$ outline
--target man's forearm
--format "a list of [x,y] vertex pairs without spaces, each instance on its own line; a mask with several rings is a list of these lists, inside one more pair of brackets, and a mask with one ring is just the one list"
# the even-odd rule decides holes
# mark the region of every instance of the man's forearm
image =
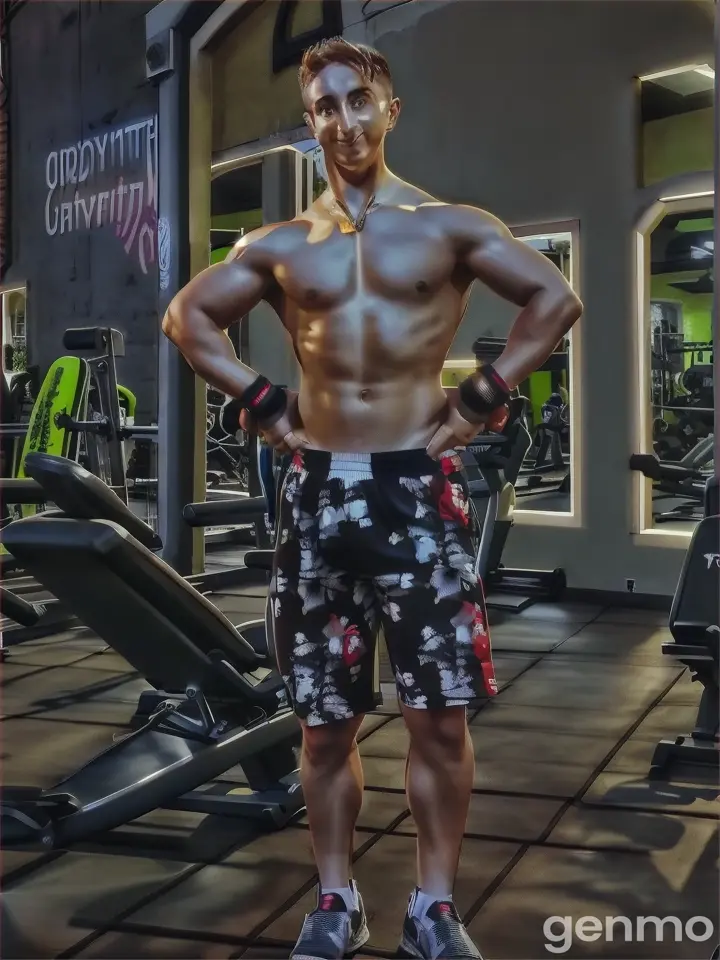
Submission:
[[230,396],[239,398],[258,377],[258,373],[238,359],[228,335],[207,317],[195,308],[186,306],[181,310],[171,306],[163,321],[162,328],[164,333],[176,345],[194,372],[212,386]]
[[574,295],[552,293],[544,291],[537,294],[520,313],[512,327],[503,353],[493,364],[493,368],[512,390],[546,362],[559,343],[582,314],[582,305],[579,299]]

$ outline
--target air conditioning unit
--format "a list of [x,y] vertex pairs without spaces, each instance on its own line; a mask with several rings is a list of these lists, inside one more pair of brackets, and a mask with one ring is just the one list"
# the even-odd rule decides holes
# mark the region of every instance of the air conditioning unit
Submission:
[[146,78],[150,80],[160,78],[174,71],[174,30],[168,29],[148,39],[146,43]]

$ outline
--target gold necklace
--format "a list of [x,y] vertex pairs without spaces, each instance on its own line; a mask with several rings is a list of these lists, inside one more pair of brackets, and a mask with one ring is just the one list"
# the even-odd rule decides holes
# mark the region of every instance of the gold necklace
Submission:
[[336,203],[347,220],[347,222],[340,222],[339,226],[341,233],[348,233],[361,232],[365,224],[367,215],[371,208],[375,203],[375,193],[367,201],[356,219],[353,217],[349,209],[343,200],[337,197],[334,197]]

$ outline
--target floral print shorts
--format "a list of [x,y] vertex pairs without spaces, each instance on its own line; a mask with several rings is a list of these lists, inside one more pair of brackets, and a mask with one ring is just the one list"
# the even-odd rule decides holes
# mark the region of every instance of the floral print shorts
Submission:
[[376,641],[382,627],[401,702],[410,708],[425,709],[474,705],[497,692],[482,587],[474,573],[474,547],[470,526],[467,488],[459,456],[453,450],[434,461],[422,450],[369,454],[338,454],[309,449],[295,454],[285,479],[281,497],[275,563],[269,598],[277,660],[297,716],[312,726],[362,715],[380,704]]

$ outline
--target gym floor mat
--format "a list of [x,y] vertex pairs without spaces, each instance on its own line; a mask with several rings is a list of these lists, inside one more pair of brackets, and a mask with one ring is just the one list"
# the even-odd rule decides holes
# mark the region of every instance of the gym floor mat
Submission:
[[[700,693],[680,667],[659,656],[665,621],[656,611],[614,610],[569,603],[536,605],[518,618],[490,620],[501,692],[470,720],[477,770],[457,888],[457,901],[482,952],[495,960],[518,960],[549,955],[542,923],[550,916],[718,916],[717,848],[718,786],[678,775],[671,783],[647,780],[649,762],[657,740],[691,725]],[[305,912],[313,902],[314,871],[306,819],[269,836],[241,823],[177,811],[159,810],[65,853],[3,853],[2,956],[9,958],[92,957],[195,958],[287,958]],[[89,635],[73,632],[12,648],[3,669],[3,778],[7,785],[39,785],[75,768],[128,722],[143,685],[120,658]],[[387,693],[385,707],[362,724],[360,749],[365,763],[366,798],[355,841],[356,873],[370,918],[369,956],[392,958],[414,875],[416,828],[403,794],[406,742],[388,663],[381,646],[381,674]],[[708,960],[716,942],[668,939],[659,944],[649,932],[644,943],[574,941],[563,955],[571,958]],[[263,594],[226,590],[227,613],[257,615]]]

